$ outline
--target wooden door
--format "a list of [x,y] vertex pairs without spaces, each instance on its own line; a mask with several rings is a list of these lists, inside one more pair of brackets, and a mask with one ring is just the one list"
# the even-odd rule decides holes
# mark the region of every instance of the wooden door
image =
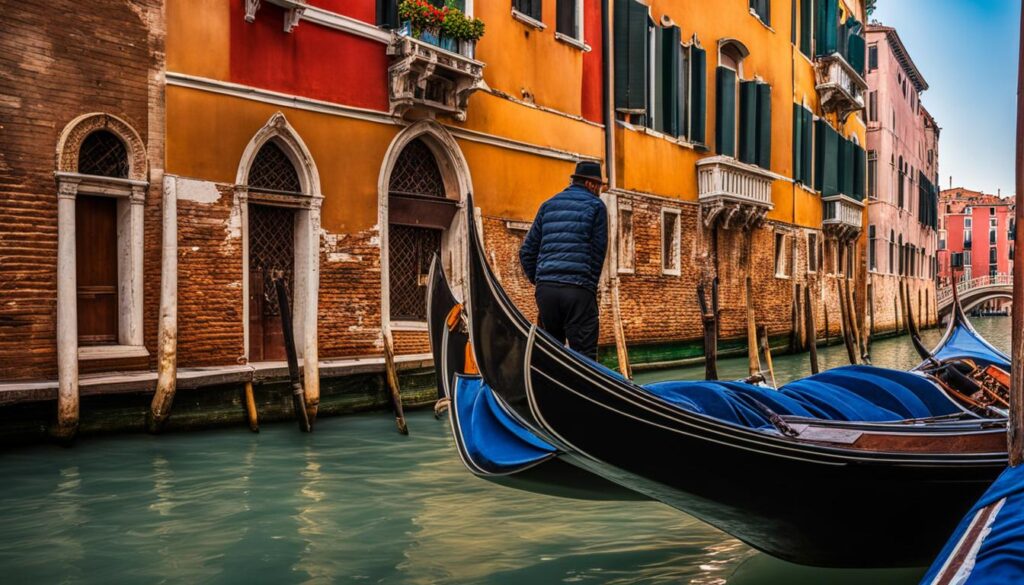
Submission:
[[113,198],[79,195],[76,199],[76,260],[78,333],[80,345],[116,344],[118,340],[118,319],[117,200]]
[[254,204],[249,207],[249,287],[250,295],[249,361],[280,360],[286,359],[280,309],[273,278],[278,274],[283,276],[292,306],[294,274],[294,232],[295,210]]

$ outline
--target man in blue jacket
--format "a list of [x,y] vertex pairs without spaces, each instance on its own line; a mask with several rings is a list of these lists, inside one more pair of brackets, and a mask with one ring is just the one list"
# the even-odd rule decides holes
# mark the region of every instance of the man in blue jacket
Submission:
[[599,323],[596,293],[607,246],[607,209],[599,197],[605,186],[599,163],[583,161],[577,164],[568,187],[542,204],[519,252],[521,264],[529,280],[536,285],[535,295],[540,317],[540,326],[561,341],[567,340],[570,348],[593,359],[597,358]]

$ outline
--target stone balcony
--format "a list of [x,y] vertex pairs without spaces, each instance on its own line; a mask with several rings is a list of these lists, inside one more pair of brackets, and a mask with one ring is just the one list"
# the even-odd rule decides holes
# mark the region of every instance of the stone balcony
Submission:
[[825,235],[841,241],[849,240],[857,237],[862,229],[864,203],[844,195],[839,194],[822,198],[823,208],[823,231]]
[[726,229],[737,228],[746,229],[760,224],[773,207],[772,196],[772,183],[777,175],[755,165],[740,162],[729,156],[715,156],[697,161],[698,185],[698,196],[705,225],[710,226],[717,222]]
[[483,80],[483,63],[459,53],[449,51],[413,37],[394,32],[386,52],[391,58],[389,69],[389,100],[391,113],[397,116],[413,118],[433,117],[437,115],[449,115],[460,121],[465,120],[469,96],[478,89],[485,87]]
[[837,113],[841,118],[845,118],[848,114],[864,109],[864,93],[867,89],[867,82],[850,65],[843,56],[838,53],[816,58],[816,87],[823,110]]

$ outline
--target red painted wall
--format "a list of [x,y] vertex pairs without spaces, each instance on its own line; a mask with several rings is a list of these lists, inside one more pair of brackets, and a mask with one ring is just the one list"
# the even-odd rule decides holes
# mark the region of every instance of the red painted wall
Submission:
[[376,18],[376,8],[374,0],[311,0],[308,4],[333,12],[354,18],[371,24],[375,24]]
[[584,5],[584,38],[592,50],[583,56],[582,103],[582,116],[588,120],[599,123],[603,122],[603,98],[602,94],[603,62],[602,12],[600,0],[587,0]]
[[[244,19],[244,2],[231,2],[231,81],[274,91],[358,107],[387,111],[387,73],[388,63],[385,44],[303,21],[290,33],[283,32],[283,9],[266,2],[262,3],[255,22],[247,23]],[[323,4],[346,6],[350,4],[369,5],[372,13],[372,3],[361,1],[357,3],[349,0],[321,0]],[[349,6],[344,12],[353,13],[355,6]]]

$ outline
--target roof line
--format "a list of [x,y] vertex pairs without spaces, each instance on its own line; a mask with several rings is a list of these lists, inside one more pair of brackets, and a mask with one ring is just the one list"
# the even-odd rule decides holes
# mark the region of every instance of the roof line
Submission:
[[929,87],[927,82],[910,56],[898,33],[894,27],[887,26],[873,23],[866,26],[866,32],[880,32],[884,33],[892,48],[897,60],[907,73],[918,92],[926,91]]

